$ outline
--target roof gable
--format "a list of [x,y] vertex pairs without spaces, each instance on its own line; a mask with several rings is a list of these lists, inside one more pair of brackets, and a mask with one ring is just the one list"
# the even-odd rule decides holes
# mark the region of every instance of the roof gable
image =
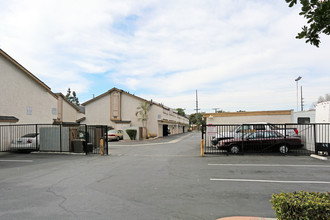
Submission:
[[57,96],[52,92],[50,87],[49,87],[43,82],[34,75],[20,64],[14,59],[11,57],[1,49],[0,48],[0,53],[3,57],[9,61],[15,66],[18,68],[30,78],[39,84],[39,85],[47,90],[47,92],[57,99]]

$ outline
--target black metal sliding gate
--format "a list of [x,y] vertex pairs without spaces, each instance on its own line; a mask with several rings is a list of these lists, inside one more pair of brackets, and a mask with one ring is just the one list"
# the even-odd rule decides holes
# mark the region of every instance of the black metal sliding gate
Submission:
[[258,123],[254,124],[230,124],[204,125],[202,128],[202,137],[204,144],[204,154],[231,154],[254,153],[265,153],[289,155],[303,155],[318,154],[329,155],[330,151],[330,124],[279,124]]
[[0,125],[0,151],[30,151],[53,152],[57,152],[90,153],[108,155],[108,146],[107,133],[108,127],[100,125],[66,124],[55,125],[51,124],[22,124],[20,125]]

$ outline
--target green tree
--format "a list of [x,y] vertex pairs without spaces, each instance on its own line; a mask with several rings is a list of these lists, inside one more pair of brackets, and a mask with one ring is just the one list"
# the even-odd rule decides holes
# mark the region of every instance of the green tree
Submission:
[[67,93],[65,97],[67,100],[71,102],[71,90],[72,89],[68,88]]
[[184,109],[180,108],[175,109],[177,110],[178,114],[184,117],[186,117],[186,115],[184,111]]
[[147,128],[148,113],[151,107],[152,106],[148,103],[150,102],[144,101],[146,102],[141,102],[139,106],[137,107],[136,116],[137,116],[139,121],[142,121],[143,128],[145,128],[147,137],[148,137]]
[[71,90],[72,89],[68,88],[67,93],[65,97],[68,101],[78,106],[80,105],[79,100],[77,96],[75,91],[72,92],[72,96],[71,94]]
[[194,124],[197,125],[198,130],[199,130],[201,125],[206,124],[205,120],[203,118],[203,113],[193,113],[195,114],[190,114],[189,117],[189,122],[190,124]]
[[[308,42],[312,45],[319,47],[320,39],[319,35],[323,33],[323,34],[330,35],[330,0],[300,0],[302,6],[301,11],[298,15],[303,15],[307,20],[307,26],[303,27],[301,32],[295,38],[301,39],[305,38],[307,44]],[[289,7],[293,7],[299,1],[297,0],[286,0],[287,3],[289,3]]]

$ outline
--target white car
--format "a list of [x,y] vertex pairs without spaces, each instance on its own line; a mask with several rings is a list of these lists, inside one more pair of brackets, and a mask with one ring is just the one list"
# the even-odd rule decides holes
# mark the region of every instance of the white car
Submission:
[[[40,144],[39,133],[29,133],[27,134],[26,134],[17,139],[14,139],[11,144],[10,147],[11,151],[35,151],[39,149]],[[38,148],[37,145],[37,141],[38,143]]]
[[120,141],[118,140],[123,140],[123,131],[121,130],[115,131],[117,130],[109,130],[107,134],[108,136],[108,141],[115,140]]

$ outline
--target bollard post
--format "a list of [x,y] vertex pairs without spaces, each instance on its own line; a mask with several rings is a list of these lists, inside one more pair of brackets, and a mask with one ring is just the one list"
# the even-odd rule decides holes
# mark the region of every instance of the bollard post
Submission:
[[100,140],[100,153],[103,157],[104,153],[104,142],[103,138],[101,139]]
[[201,156],[204,157],[204,151],[205,151],[204,149],[205,145],[204,147],[205,143],[204,139],[202,139],[201,142]]

